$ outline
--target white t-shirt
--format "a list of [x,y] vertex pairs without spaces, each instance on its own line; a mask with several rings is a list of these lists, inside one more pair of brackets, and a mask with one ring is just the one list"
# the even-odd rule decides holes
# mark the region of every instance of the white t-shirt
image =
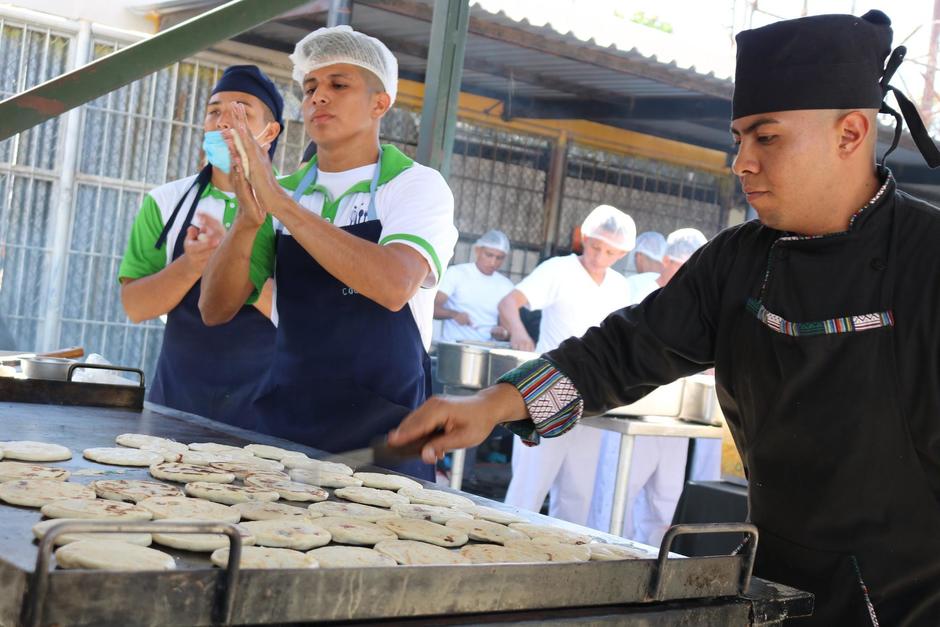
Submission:
[[[375,201],[377,216],[382,226],[379,243],[383,245],[394,243],[411,247],[426,259],[431,270],[422,287],[408,303],[426,350],[430,347],[433,325],[434,289],[451,258],[458,236],[454,221],[454,197],[449,187],[438,171],[415,162],[385,183],[378,186]],[[369,165],[342,172],[318,172],[316,185],[325,188],[332,198],[336,198],[357,184],[371,181],[376,165]],[[355,225],[367,221],[370,196],[368,191],[352,193],[341,199],[332,223],[340,227]],[[317,191],[301,197],[299,204],[316,215],[323,216],[324,195]],[[273,227],[283,235],[289,235],[289,231],[276,219]],[[276,298],[272,319],[277,321]]]
[[607,315],[628,305],[629,290],[626,279],[618,272],[608,268],[601,284],[596,284],[581,263],[577,254],[547,259],[516,286],[529,302],[529,307],[534,310],[542,310],[539,339],[536,348],[539,353],[552,350],[569,337],[580,337],[590,328],[599,324]]
[[449,297],[445,305],[452,310],[468,313],[472,326],[461,325],[452,319],[443,320],[441,340],[453,342],[463,340],[491,340],[491,328],[498,325],[498,302],[514,288],[512,281],[497,271],[488,276],[482,273],[474,263],[463,263],[448,268],[438,286],[439,291]]
[[660,274],[655,272],[647,272],[633,275],[627,278],[628,290],[629,290],[628,301],[629,305],[638,304],[650,294],[660,288],[657,282]]

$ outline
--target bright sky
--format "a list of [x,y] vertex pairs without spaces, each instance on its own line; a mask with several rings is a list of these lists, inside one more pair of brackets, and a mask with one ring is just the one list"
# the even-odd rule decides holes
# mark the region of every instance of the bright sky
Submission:
[[[552,0],[474,0],[480,7],[493,12],[501,10],[514,19],[526,18],[535,25],[551,23],[556,30],[571,31],[581,39],[593,38],[600,45],[614,44],[622,49],[636,48],[645,55],[655,55],[662,61],[675,61],[679,66],[723,77],[733,76],[734,58],[733,33],[743,29],[760,26],[782,19],[801,17],[805,6],[808,15],[831,13],[850,13],[861,15],[871,9],[880,8],[892,19],[895,46],[903,43],[908,49],[907,57],[892,82],[918,104],[922,99],[934,0],[896,0],[892,2],[864,0]],[[671,26],[671,33],[634,23],[631,18],[639,11],[646,17]],[[935,102],[934,111],[940,109],[940,102]],[[750,10],[756,3],[758,11]],[[940,75],[935,83],[940,87]]]

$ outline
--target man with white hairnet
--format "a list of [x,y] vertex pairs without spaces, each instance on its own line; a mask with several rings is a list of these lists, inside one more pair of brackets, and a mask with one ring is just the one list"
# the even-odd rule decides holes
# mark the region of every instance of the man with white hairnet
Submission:
[[490,230],[478,239],[473,246],[474,261],[449,267],[439,285],[434,305],[434,318],[444,321],[440,339],[446,341],[475,340],[479,341],[494,340],[502,341],[510,339],[508,330],[498,324],[498,305],[501,299],[513,289],[513,283],[498,271],[503,264],[510,250],[509,238],[500,230]]
[[[658,547],[671,521],[683,488],[689,439],[680,437],[636,436],[632,459],[621,536]],[[588,526],[607,532],[611,516],[612,500],[621,440],[618,433],[604,432],[597,465],[597,472]],[[629,305],[637,304],[650,294],[667,284],[681,267],[707,240],[701,232],[691,227],[675,231],[668,236],[662,261],[663,271],[645,293],[635,293]]]
[[[582,223],[583,254],[550,258],[542,263],[507,295],[499,305],[501,319],[510,331],[513,348],[543,352],[551,350],[570,337],[579,336],[602,321],[608,314],[627,305],[628,286],[625,278],[610,267],[634,247],[636,238],[635,224],[631,217],[612,206],[602,205],[594,209]],[[512,464],[513,474],[505,500],[507,504],[539,512],[546,496],[550,493],[549,515],[579,524],[587,522],[602,431],[577,424],[566,437],[546,440],[538,447],[526,446],[518,436],[514,437]],[[534,344],[523,326],[519,312],[521,306],[542,311],[538,344]]]
[[[427,398],[430,391],[430,344],[435,287],[452,254],[458,236],[453,223],[453,194],[439,172],[418,164],[395,147],[379,143],[380,121],[394,103],[398,85],[397,60],[382,42],[345,26],[315,30],[298,43],[292,56],[294,78],[303,88],[302,112],[308,137],[316,144],[317,154],[295,174],[275,180],[265,155],[236,115],[234,128],[224,135],[235,164],[239,214],[206,272],[199,309],[208,324],[220,324],[232,316],[251,288],[248,271],[251,244],[268,214],[273,215],[276,257],[266,269],[275,281],[274,319],[278,325],[273,363],[268,372],[259,371],[261,390],[251,406],[257,430],[336,453],[367,446]],[[433,467],[416,461],[395,469],[432,480]]]
[[630,296],[629,300],[631,304],[639,302],[647,295],[659,287],[657,282],[663,269],[663,259],[667,245],[666,238],[660,233],[653,231],[647,231],[637,236],[635,249],[630,253],[634,258],[635,274],[626,275],[630,288]]

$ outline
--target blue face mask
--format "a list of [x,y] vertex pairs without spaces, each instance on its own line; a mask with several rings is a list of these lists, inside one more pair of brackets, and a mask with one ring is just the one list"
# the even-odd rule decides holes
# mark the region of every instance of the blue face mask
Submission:
[[226,174],[229,174],[231,169],[231,158],[229,150],[221,131],[207,131],[204,136],[203,147],[207,159],[212,166],[219,169]]

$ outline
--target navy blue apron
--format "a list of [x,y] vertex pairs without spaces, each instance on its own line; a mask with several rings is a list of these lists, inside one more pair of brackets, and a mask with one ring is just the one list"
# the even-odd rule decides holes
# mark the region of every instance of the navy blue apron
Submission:
[[[244,306],[229,323],[211,327],[204,325],[199,311],[200,281],[197,281],[176,307],[168,313],[161,351],[148,398],[152,402],[241,427],[250,427],[253,423],[249,409],[260,379],[269,366],[274,352],[275,328],[271,321],[254,306]],[[173,250],[173,261],[184,253],[183,244],[201,195],[199,189],[182,225]]]
[[[395,428],[407,414],[420,405],[430,394],[430,362],[409,306],[393,312],[356,292],[328,273],[291,235],[277,233],[276,270],[278,325],[274,360],[255,402],[259,431],[335,453],[366,447],[373,438]],[[381,156],[371,183],[368,216],[364,222],[341,228],[351,234],[377,244],[382,227],[375,210],[375,194],[381,169]],[[433,481],[433,467],[417,460],[390,469]],[[317,179],[317,163],[313,164],[292,195],[296,202]]]

